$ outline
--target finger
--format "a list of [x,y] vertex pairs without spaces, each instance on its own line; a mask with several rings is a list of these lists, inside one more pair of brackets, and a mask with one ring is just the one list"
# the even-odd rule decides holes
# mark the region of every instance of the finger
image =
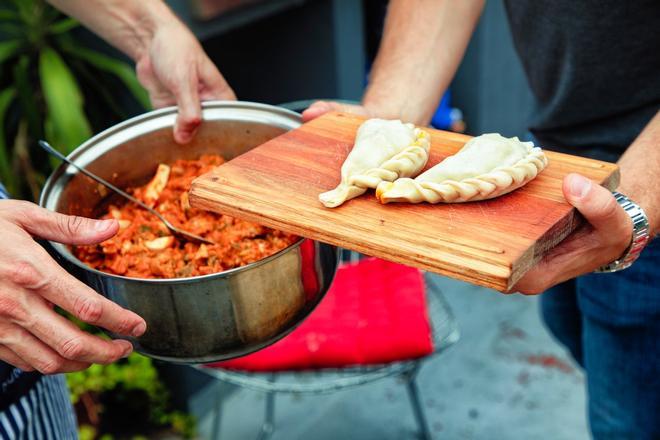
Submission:
[[176,101],[174,96],[156,77],[151,61],[150,56],[144,56],[136,63],[136,72],[138,79],[141,84],[148,92],[151,103],[154,108],[159,108],[176,105]]
[[512,290],[527,294],[538,294],[557,284],[591,271],[611,261],[619,255],[616,250],[612,255],[611,247],[603,244],[602,239],[591,225],[583,225],[545,255],[542,260],[521,278]]
[[109,364],[129,355],[133,348],[130,342],[123,340],[106,340],[83,331],[67,319],[51,310],[41,297],[32,294],[28,305],[30,309],[30,317],[22,322],[14,322],[30,332],[40,340],[57,352],[61,356],[66,359],[89,363]]
[[86,323],[101,327],[119,335],[139,337],[146,331],[146,322],[139,316],[102,296],[79,281],[69,276],[64,277],[60,276],[58,282],[52,283],[43,295],[46,299],[58,305]]
[[19,263],[13,270],[12,279],[15,284],[37,293],[49,302],[56,304],[83,321],[103,328],[117,334],[137,337],[142,335],[146,330],[146,322],[136,314],[107,299],[67,273],[50,258],[43,248],[36,245],[33,254],[37,264],[24,262]]
[[331,107],[329,103],[324,101],[315,101],[312,105],[302,112],[302,116],[303,122],[306,122],[316,118],[326,113],[331,111]]
[[189,71],[179,79],[180,82],[175,85],[173,91],[177,101],[178,111],[174,129],[174,136],[176,143],[183,144],[190,142],[201,122],[201,106],[198,91],[198,78],[195,71]]
[[515,286],[514,290],[524,293],[539,293],[554,285],[591,271],[620,257],[630,242],[632,229],[631,220],[614,198],[610,191],[578,174],[570,174],[564,178],[563,185],[564,196],[585,218],[589,224],[581,227],[548,253],[539,264],[527,273]]
[[88,363],[74,361],[63,358],[53,350],[30,333],[17,325],[13,324],[4,324],[2,327],[3,336],[2,341],[5,346],[10,349],[25,362],[43,374],[52,374],[76,371],[80,371],[89,367]]
[[324,114],[332,111],[336,111],[360,115],[364,116],[368,116],[368,112],[364,107],[357,105],[347,104],[330,101],[317,101],[302,113],[303,123],[316,118]]
[[10,349],[4,346],[0,346],[0,359],[5,362],[14,366],[22,370],[27,372],[34,371],[34,368],[27,363],[17,355]]
[[630,218],[616,201],[611,192],[605,188],[578,174],[572,173],[565,177],[563,183],[563,190],[567,201],[573,205],[597,231],[605,233],[607,237],[611,238],[611,242],[620,242],[625,245],[621,251],[627,247],[630,241],[632,232],[632,223]]
[[163,93],[155,92],[148,90],[149,94],[149,98],[152,105],[154,109],[158,109],[166,107],[176,106],[176,100],[174,96],[168,92]]
[[81,245],[99,243],[115,235],[119,228],[119,223],[115,219],[105,220],[96,220],[78,216],[70,216],[50,211],[28,202],[18,202],[18,209],[14,210],[14,221],[31,235],[65,244],[76,244]]
[[598,253],[602,253],[598,240],[594,240],[594,229],[588,225],[584,225],[571,234],[558,245],[550,250],[539,262],[522,277],[511,290],[527,294],[538,294],[559,283],[575,277],[585,272],[585,265],[594,265],[594,259],[600,258]]

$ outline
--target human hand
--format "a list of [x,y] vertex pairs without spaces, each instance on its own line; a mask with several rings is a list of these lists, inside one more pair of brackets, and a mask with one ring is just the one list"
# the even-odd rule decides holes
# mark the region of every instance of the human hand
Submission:
[[359,115],[371,118],[375,116],[374,112],[370,109],[363,105],[358,105],[348,104],[331,101],[315,101],[310,107],[303,111],[302,116],[303,122],[307,122],[320,116],[328,112],[335,111]]
[[2,200],[0,204],[0,229],[4,245],[0,250],[0,359],[26,371],[37,370],[46,374],[76,371],[87,368],[91,363],[111,363],[131,353],[132,347],[130,342],[123,340],[108,341],[80,330],[77,326],[53,310],[55,304],[83,321],[106,329],[121,335],[139,336],[146,331],[146,323],[142,318],[103,297],[64,271],[32,237],[38,237],[67,244],[94,244],[112,237],[118,230],[117,220],[95,220],[55,213],[24,201]]
[[175,18],[157,26],[144,52],[136,59],[136,69],[139,80],[149,93],[152,104],[157,108],[178,104],[179,110],[174,129],[174,138],[177,143],[185,144],[191,140],[202,120],[200,101],[216,99],[235,100],[236,96],[219,71],[206,54],[194,35],[181,23]]
[[590,272],[619,258],[630,244],[632,236],[632,221],[615,199],[610,191],[578,174],[569,174],[563,180],[563,190],[566,200],[576,208],[583,215],[587,222],[571,234],[558,245],[547,253],[539,263],[525,274],[510,291],[536,295],[559,283]]

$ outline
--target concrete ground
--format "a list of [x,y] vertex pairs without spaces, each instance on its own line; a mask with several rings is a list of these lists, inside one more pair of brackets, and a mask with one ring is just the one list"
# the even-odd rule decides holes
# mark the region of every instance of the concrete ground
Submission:
[[[537,298],[518,295],[505,296],[489,290],[428,274],[427,279],[429,289],[440,290],[449,302],[458,322],[461,334],[460,340],[446,351],[424,363],[418,379],[433,439],[533,439],[576,440],[589,438],[586,421],[584,378],[563,349],[552,340],[539,318]],[[273,439],[366,439],[412,439],[417,437],[416,427],[402,379],[388,378],[357,388],[321,396],[278,394],[275,412],[276,426]],[[189,409],[199,417],[200,437],[210,439],[213,422],[212,410],[214,400],[220,395],[223,407],[219,438],[228,440],[256,438],[264,415],[264,394],[213,381],[207,382],[188,398]]]

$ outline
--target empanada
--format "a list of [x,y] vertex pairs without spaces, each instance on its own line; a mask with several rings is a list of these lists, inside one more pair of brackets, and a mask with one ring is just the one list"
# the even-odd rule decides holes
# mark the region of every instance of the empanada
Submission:
[[427,162],[430,145],[430,135],[412,124],[405,124],[398,120],[370,119],[363,123],[358,129],[354,146],[341,167],[341,182],[335,189],[319,195],[319,199],[325,206],[330,208],[339,206],[347,200],[361,195],[369,188],[375,188],[382,182],[390,182],[402,177],[414,176],[421,171]]
[[547,166],[547,159],[540,147],[534,147],[533,142],[521,142],[517,137],[507,138],[494,133],[477,136],[467,142],[461,150],[413,179],[405,178],[379,184],[376,194],[381,203],[398,202],[410,202],[449,203],[474,201],[494,198],[512,191],[524,185],[531,180]]

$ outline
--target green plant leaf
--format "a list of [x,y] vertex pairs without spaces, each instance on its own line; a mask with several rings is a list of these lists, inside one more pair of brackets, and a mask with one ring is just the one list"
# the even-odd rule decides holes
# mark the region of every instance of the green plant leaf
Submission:
[[11,156],[7,148],[7,144],[4,127],[6,113],[15,96],[16,92],[13,88],[8,88],[0,92],[0,181],[10,193],[16,194],[16,180],[12,171],[11,160]]
[[[102,394],[110,393],[116,396],[136,395],[127,391],[142,391],[149,398],[140,407],[148,412],[148,420],[144,421],[144,432],[135,432],[130,439],[147,438],[153,438],[149,434],[153,428],[169,428],[185,438],[195,438],[196,424],[195,418],[190,415],[172,410],[170,393],[161,381],[151,359],[147,358],[136,353],[132,353],[128,358],[109,365],[93,365],[86,370],[67,374],[66,377],[74,404],[80,405],[80,397],[86,394],[97,394],[102,398]],[[95,433],[96,437],[100,440],[115,433],[112,428]],[[104,425],[103,421],[105,410],[99,413],[101,420],[100,426]],[[125,437],[117,435],[120,439]]]
[[65,33],[79,26],[79,22],[74,19],[70,18],[65,18],[58,21],[49,26],[49,34],[60,34]]
[[38,5],[37,6],[41,8],[41,13],[44,23],[50,23],[59,17],[64,17],[60,11],[43,0],[37,0]]
[[9,36],[14,37],[22,35],[24,28],[19,24],[6,21],[0,21],[0,34],[4,34]]
[[20,40],[15,39],[13,40],[9,40],[0,42],[0,65],[2,65],[5,61],[9,59],[13,56],[19,51],[21,44]]
[[47,110],[45,129],[46,135],[54,147],[67,154],[91,136],[92,130],[84,112],[82,95],[79,87],[72,73],[59,54],[50,47],[46,47],[40,52],[39,65],[39,73]]
[[81,47],[67,47],[66,50],[73,55],[85,61],[100,70],[108,72],[118,77],[126,86],[142,106],[146,109],[150,108],[150,103],[148,94],[144,88],[139,83],[132,67],[126,63],[95,51]]
[[32,140],[43,138],[43,127],[41,121],[40,114],[37,105],[37,100],[34,92],[34,88],[31,84],[30,77],[30,58],[26,55],[22,55],[14,67],[14,81],[22,111],[24,116],[27,120],[29,136]]
[[0,21],[7,21],[20,20],[20,17],[16,11],[5,9],[0,9]]
[[82,440],[94,440],[96,437],[96,430],[93,426],[85,424],[86,425],[83,425],[79,426],[78,431],[79,439]]
[[114,87],[108,87],[107,81],[101,80],[98,76],[108,76],[108,74],[102,73],[90,66],[80,59],[72,60],[71,66],[79,76],[80,82],[81,84],[88,83],[96,92],[99,98],[101,98],[108,110],[118,115],[123,119],[127,118],[125,112],[116,101],[114,90]]
[[36,13],[39,13],[36,9],[38,5],[35,2],[39,0],[10,0],[15,6],[17,10],[19,15],[23,21],[29,22],[30,18]]

